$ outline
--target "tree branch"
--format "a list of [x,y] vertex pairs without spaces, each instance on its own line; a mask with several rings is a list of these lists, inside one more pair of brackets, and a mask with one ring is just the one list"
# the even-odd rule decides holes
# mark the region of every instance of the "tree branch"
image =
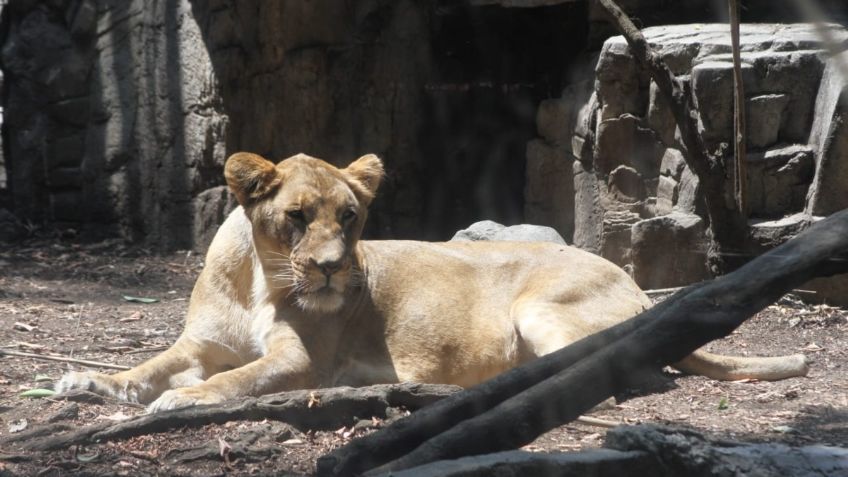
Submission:
[[178,428],[192,428],[214,423],[219,424],[233,420],[248,420],[255,421],[270,419],[286,422],[300,429],[335,429],[348,424],[353,416],[370,417],[385,417],[387,407],[403,407],[413,411],[455,393],[461,389],[455,386],[407,383],[379,385],[360,388],[341,387],[316,390],[299,390],[231,401],[216,405],[194,406],[163,412],[143,415],[117,423],[110,422],[95,424],[67,433],[44,437],[39,428],[9,437],[0,442],[4,445],[16,442],[23,442],[26,449],[46,451],[66,448],[71,445],[88,444],[172,430]]
[[741,70],[739,0],[728,0],[733,62],[734,100],[734,129],[735,149],[734,153],[735,161],[735,197],[738,210],[743,217],[747,217],[747,191],[746,144],[746,110],[745,93]]

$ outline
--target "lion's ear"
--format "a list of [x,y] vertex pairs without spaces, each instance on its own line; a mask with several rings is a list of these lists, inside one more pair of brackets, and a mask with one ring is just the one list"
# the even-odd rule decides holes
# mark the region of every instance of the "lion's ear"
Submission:
[[382,161],[375,154],[368,154],[361,157],[349,165],[344,171],[362,186],[366,201],[370,202],[375,195],[384,175],[384,169]]
[[225,176],[227,184],[236,196],[239,203],[243,206],[247,206],[264,197],[278,187],[281,181],[281,176],[273,163],[256,154],[241,152],[230,156],[225,165]]

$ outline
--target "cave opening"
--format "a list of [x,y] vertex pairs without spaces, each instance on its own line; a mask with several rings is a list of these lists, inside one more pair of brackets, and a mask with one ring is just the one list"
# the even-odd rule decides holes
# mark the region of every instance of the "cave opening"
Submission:
[[508,225],[523,222],[526,144],[536,136],[535,118],[539,103],[545,99],[559,96],[568,78],[568,67],[586,47],[587,29],[587,2],[577,2],[528,8],[514,8],[497,5],[471,5],[467,2],[441,1],[433,9],[430,21],[434,78],[426,84],[422,108],[427,116],[419,133],[427,168],[419,175],[423,192],[421,239],[447,239],[457,230],[479,220],[489,219]]

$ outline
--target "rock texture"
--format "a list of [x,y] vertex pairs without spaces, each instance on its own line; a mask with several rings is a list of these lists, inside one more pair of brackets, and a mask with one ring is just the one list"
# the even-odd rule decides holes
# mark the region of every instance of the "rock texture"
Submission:
[[[103,228],[131,239],[166,248],[203,247],[232,203],[223,193],[222,165],[229,153],[247,149],[276,161],[302,151],[342,165],[369,151],[382,156],[390,172],[370,213],[368,235],[441,239],[481,215],[512,222],[522,221],[525,143],[535,135],[533,119],[538,103],[561,89],[566,64],[585,43],[586,2],[537,2],[533,8],[518,9],[462,2],[381,1],[367,2],[270,2],[258,0],[58,0],[47,2],[11,0],[6,13],[1,66],[8,76],[7,132],[14,212],[32,221],[86,229]],[[568,207],[543,210],[543,216],[567,227],[573,222]],[[550,161],[561,152],[539,149],[539,168],[571,171]]]
[[198,194],[220,183],[229,123],[214,93],[217,82],[189,1],[160,2],[92,0],[48,2],[11,1],[7,8],[9,29],[3,42],[2,61],[7,80],[6,128],[13,195],[16,212],[34,222],[47,221],[79,227],[95,225],[132,239],[146,239],[152,243],[188,249],[196,242],[193,220]]
[[459,231],[453,236],[452,241],[485,241],[489,240],[500,241],[519,241],[530,242],[543,241],[566,245],[566,241],[552,228],[548,227],[526,224],[522,224],[508,227],[492,221],[481,221],[473,224],[467,228]]
[[[705,279],[704,254],[707,245],[705,204],[696,177],[685,163],[676,125],[656,86],[631,56],[623,36],[606,40],[594,68],[595,80],[590,90],[580,87],[584,82],[576,82],[537,117],[541,140],[554,144],[571,144],[570,156],[560,162],[574,161],[574,243],[630,269],[641,287],[656,288],[681,285]],[[848,131],[845,105],[848,82],[838,75],[838,58],[827,59],[823,42],[810,24],[744,24],[741,30],[742,70],[746,93],[749,209],[755,240],[784,241],[800,230],[783,218],[799,214],[808,225],[812,216],[821,216],[848,207]],[[646,38],[687,88],[698,111],[699,132],[711,153],[732,162],[732,67],[730,39],[726,25],[698,24],[644,28]],[[527,195],[542,198],[533,206],[543,211],[572,206],[568,200],[556,205],[551,183],[530,175],[528,168]],[[848,40],[848,31],[837,25],[827,25],[830,34],[840,42]],[[528,164],[538,161],[528,151]]]

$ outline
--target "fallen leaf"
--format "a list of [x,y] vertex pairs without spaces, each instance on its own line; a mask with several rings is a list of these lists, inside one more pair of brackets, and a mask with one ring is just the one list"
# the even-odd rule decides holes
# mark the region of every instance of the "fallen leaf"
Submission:
[[87,463],[96,461],[100,455],[98,451],[96,451],[91,454],[80,454],[78,446],[75,452],[75,459],[80,462]]
[[35,388],[37,389],[31,389],[26,391],[19,394],[19,397],[23,397],[38,398],[48,397],[57,393],[53,390],[49,389]]
[[37,382],[51,381],[54,380],[50,377],[46,375],[42,374],[37,374],[34,379]]
[[304,444],[304,441],[300,439],[294,438],[283,441],[281,444],[284,445],[300,445]]
[[25,419],[19,419],[17,420],[11,421],[8,428],[10,433],[14,433],[19,432],[27,428],[29,422]]
[[144,303],[146,304],[155,303],[159,301],[157,298],[139,297],[124,295],[123,299],[130,302]]

